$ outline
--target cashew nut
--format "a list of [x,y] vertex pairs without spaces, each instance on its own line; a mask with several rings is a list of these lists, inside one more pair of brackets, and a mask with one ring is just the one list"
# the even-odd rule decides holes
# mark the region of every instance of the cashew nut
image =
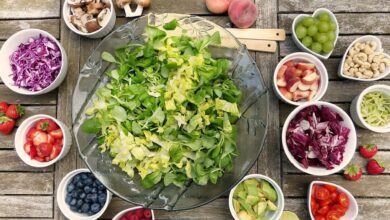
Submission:
[[362,73],[368,78],[372,78],[372,77],[374,73],[370,70],[366,70]]
[[377,45],[375,41],[370,41],[369,44],[370,45],[372,50],[373,50],[374,52],[377,47]]
[[384,63],[380,63],[379,70],[381,73],[385,72],[386,67]]
[[377,63],[372,63],[371,65],[371,69],[375,71],[379,69],[379,64]]

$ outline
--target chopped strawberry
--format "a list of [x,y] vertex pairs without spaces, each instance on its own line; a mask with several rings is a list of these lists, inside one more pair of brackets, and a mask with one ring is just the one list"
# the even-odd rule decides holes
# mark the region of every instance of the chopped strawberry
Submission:
[[50,135],[56,139],[59,139],[63,138],[63,134],[61,129],[58,129],[54,130],[48,133],[50,134]]
[[54,159],[61,153],[62,147],[57,145],[54,145],[49,157],[50,160],[53,160]]
[[40,162],[45,162],[45,159],[42,157],[37,156],[32,159],[39,161]]
[[368,174],[380,174],[384,172],[385,168],[385,163],[383,161],[375,159],[372,159],[368,162],[367,167]]
[[8,108],[8,104],[5,102],[0,102],[0,116],[5,114]]
[[32,144],[31,142],[26,142],[23,147],[25,152],[28,154],[30,154],[30,152]]
[[46,119],[42,119],[37,122],[36,124],[36,128],[37,130],[50,132],[54,130],[58,129],[58,125],[52,120],[47,118]]
[[55,144],[61,146],[62,148],[63,144],[63,138],[59,139],[55,139]]
[[26,137],[28,141],[33,141],[33,138],[38,134],[36,129],[34,128],[36,127],[31,127],[27,133]]
[[30,149],[30,153],[29,154],[31,159],[33,159],[36,155],[37,157],[37,151],[35,146],[31,145]]
[[17,119],[24,115],[25,113],[24,107],[20,106],[22,105],[11,104],[8,108],[6,112],[6,116],[8,117],[16,120]]
[[359,147],[359,149],[360,155],[365,158],[371,158],[375,156],[378,150],[378,149],[377,145],[373,144],[366,144]]
[[344,171],[344,176],[347,180],[356,181],[361,178],[362,174],[362,168],[359,166],[355,164],[351,164],[346,167]]
[[33,143],[37,148],[40,144],[44,143],[47,143],[48,141],[48,135],[44,132],[40,131],[36,131],[33,137]]
[[53,149],[53,145],[50,143],[42,143],[37,146],[37,151],[39,151],[43,156],[48,157],[51,153]]
[[54,144],[56,139],[51,135],[49,134],[47,135],[48,137],[48,143]]

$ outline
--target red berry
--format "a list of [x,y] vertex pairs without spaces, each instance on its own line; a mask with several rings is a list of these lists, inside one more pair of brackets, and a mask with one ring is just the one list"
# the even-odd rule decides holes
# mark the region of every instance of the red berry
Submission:
[[56,139],[60,139],[63,138],[63,134],[61,129],[55,129],[57,130],[50,131],[49,134]]
[[1,116],[0,119],[0,132],[6,135],[10,134],[12,131],[15,125],[15,121],[14,120],[9,118],[5,116]]
[[144,213],[144,209],[142,208],[138,209],[135,210],[135,216],[136,214],[139,218],[143,217]]
[[125,217],[127,216],[123,216],[118,220],[129,220]]
[[150,209],[145,209],[143,214],[145,218],[148,218],[152,217],[152,213]]
[[37,130],[50,132],[55,130],[58,129],[58,125],[52,120],[47,118],[46,119],[42,119],[37,122],[36,127]]
[[43,156],[48,157],[49,157],[53,149],[53,145],[50,143],[42,143],[37,146],[37,152],[40,152]]
[[6,116],[8,117],[16,120],[17,119],[24,115],[25,113],[24,107],[20,106],[22,105],[11,104],[8,108],[6,112]]
[[372,159],[368,162],[367,167],[368,174],[378,174],[383,173],[385,169],[385,165],[383,161],[375,159]]
[[37,148],[40,144],[44,143],[48,143],[48,135],[45,133],[41,131],[36,130],[35,133],[31,134],[33,135],[33,143]]
[[35,146],[31,145],[29,154],[31,159],[32,159],[37,156],[37,151]]
[[365,158],[371,158],[375,156],[378,150],[378,149],[377,145],[373,144],[366,144],[359,147],[359,149],[360,155]]
[[356,181],[361,178],[362,174],[362,168],[359,166],[355,164],[351,164],[346,167],[344,171],[344,176],[347,180]]
[[6,112],[8,108],[8,104],[5,102],[0,102],[0,114],[3,114],[3,116]]

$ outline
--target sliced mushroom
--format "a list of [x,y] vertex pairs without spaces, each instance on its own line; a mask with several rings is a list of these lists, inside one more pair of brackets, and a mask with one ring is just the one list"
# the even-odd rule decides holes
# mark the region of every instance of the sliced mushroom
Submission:
[[92,3],[94,0],[81,0],[81,3],[85,5],[86,4]]
[[85,13],[81,7],[71,7],[71,10],[72,14],[80,17],[81,16],[84,14],[85,14]]
[[82,3],[81,1],[83,0],[67,0],[68,5],[75,7],[79,7],[83,4]]
[[97,20],[100,26],[102,27],[104,26],[109,22],[110,18],[111,12],[109,8],[106,8],[102,10],[99,14],[97,18]]
[[85,28],[87,22],[95,18],[92,17],[94,16],[90,14],[85,14],[81,16],[80,19],[82,23],[82,24]]
[[79,30],[86,33],[88,32],[84,25],[82,23],[80,17],[74,16],[76,15],[71,15],[70,18],[70,22]]
[[85,27],[86,29],[89,33],[94,32],[100,29],[100,26],[96,19],[91,19],[93,20],[89,20],[86,24]]
[[106,8],[111,8],[111,1],[109,0],[101,0],[102,4],[103,2]]
[[99,2],[95,3],[91,3],[87,5],[87,13],[90,14],[94,15],[98,15],[100,11],[104,8],[104,4]]

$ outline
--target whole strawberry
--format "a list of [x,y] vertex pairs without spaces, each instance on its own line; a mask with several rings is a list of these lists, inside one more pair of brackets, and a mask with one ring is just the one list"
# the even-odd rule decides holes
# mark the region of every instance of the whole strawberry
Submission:
[[17,119],[24,115],[25,111],[24,112],[24,107],[20,106],[22,105],[11,104],[8,108],[6,112],[6,116],[8,117],[16,120]]
[[347,180],[356,181],[360,179],[362,175],[362,168],[359,166],[355,164],[351,164],[346,167],[344,171],[344,176]]
[[370,159],[367,165],[367,170],[368,174],[380,174],[384,172],[385,168],[385,163],[383,161],[375,159]]
[[1,116],[0,119],[0,133],[2,133],[6,135],[7,135],[11,133],[15,125],[15,121],[14,120],[9,118],[5,116]]
[[378,150],[378,148],[376,144],[366,144],[359,147],[359,149],[360,155],[365,158],[371,158],[375,156]]
[[4,115],[6,112],[8,108],[8,104],[5,102],[0,102],[0,114]]

